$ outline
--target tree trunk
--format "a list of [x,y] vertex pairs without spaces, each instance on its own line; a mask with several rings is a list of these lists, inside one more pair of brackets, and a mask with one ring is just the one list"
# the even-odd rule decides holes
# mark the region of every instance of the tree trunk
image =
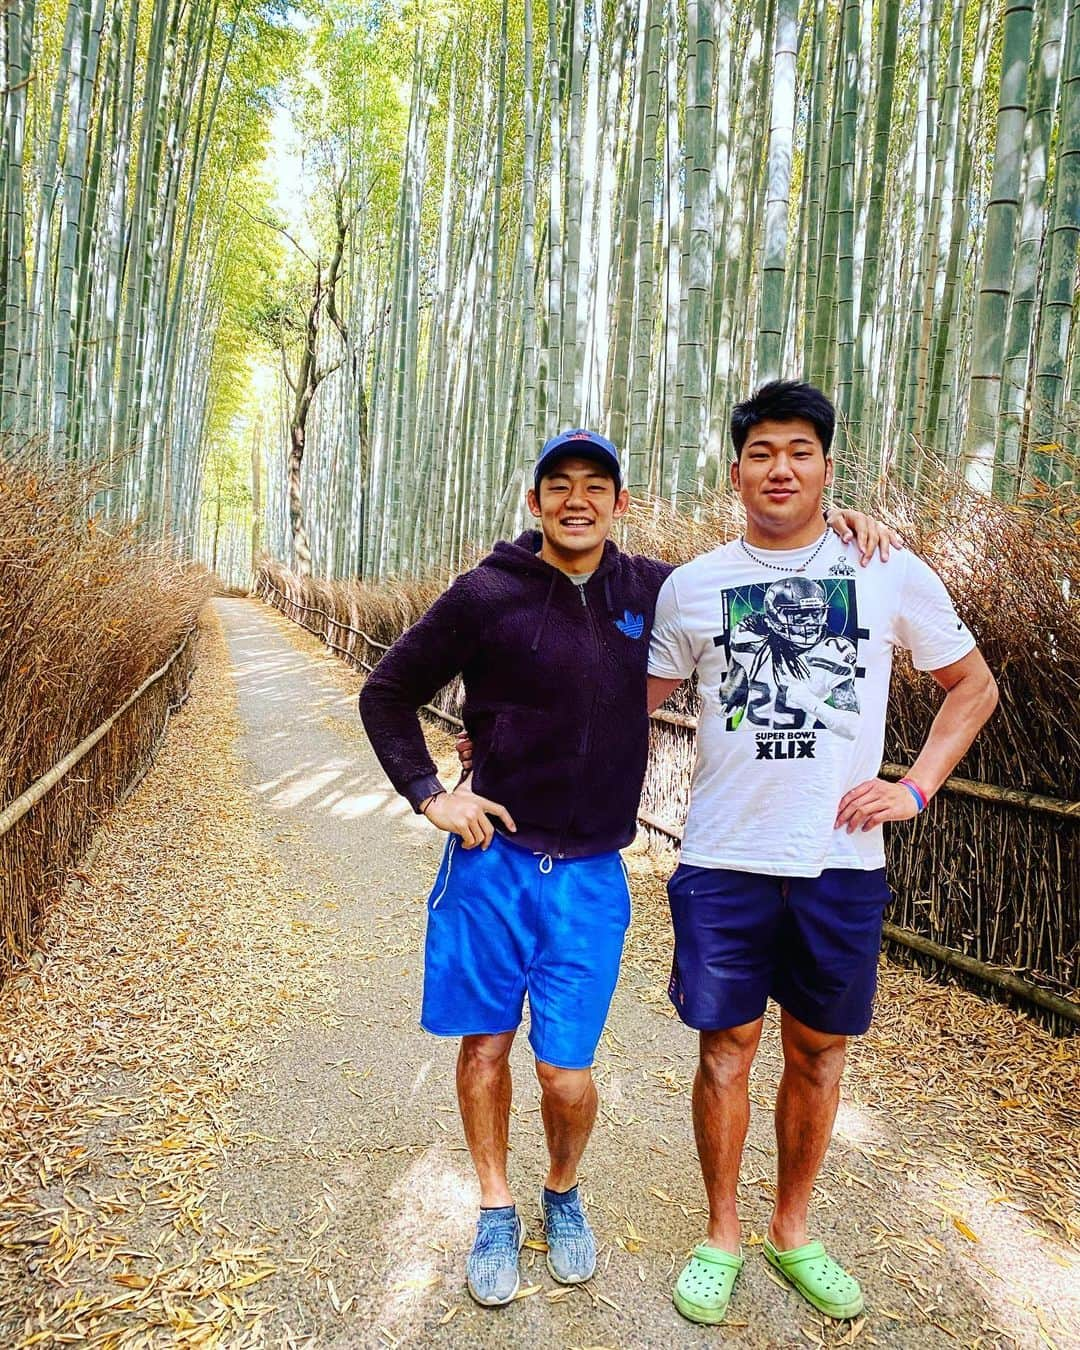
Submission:
[[758,382],[775,379],[780,375],[785,268],[788,248],[788,224],[795,104],[797,41],[797,0],[780,0],[774,47],[772,109],[767,170],[763,257],[759,316],[756,378]]
[[290,426],[290,452],[288,462],[288,489],[289,519],[293,549],[293,570],[301,577],[311,576],[311,551],[304,519],[301,480],[301,469],[304,455],[308,406],[305,406],[299,418],[295,418]]
[[251,454],[252,508],[251,541],[251,571],[252,583],[257,575],[261,559],[262,508],[262,462],[260,436],[262,423],[261,418],[255,421],[252,432]]
[[1058,478],[1059,420],[1063,403],[1066,363],[1075,297],[1078,242],[1080,238],[1080,0],[1070,4],[1060,103],[1058,153],[1055,168],[1054,199],[1049,233],[1032,404],[1028,471],[1034,479],[1052,483]]

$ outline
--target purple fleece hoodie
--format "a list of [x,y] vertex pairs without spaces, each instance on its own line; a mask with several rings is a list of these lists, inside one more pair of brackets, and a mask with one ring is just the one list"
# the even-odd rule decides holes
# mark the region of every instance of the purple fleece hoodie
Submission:
[[477,567],[459,577],[420,620],[398,639],[365,682],[359,701],[364,726],[384,770],[414,808],[440,787],[415,711],[459,672],[465,687],[463,718],[474,744],[474,791],[506,806],[517,826],[514,843],[558,857],[588,856],[621,848],[633,838],[648,749],[646,682],[649,639],[658,591],[672,566],[646,557],[624,554],[608,540],[599,567],[582,589],[538,556],[541,534],[530,530],[513,543],[500,542]]

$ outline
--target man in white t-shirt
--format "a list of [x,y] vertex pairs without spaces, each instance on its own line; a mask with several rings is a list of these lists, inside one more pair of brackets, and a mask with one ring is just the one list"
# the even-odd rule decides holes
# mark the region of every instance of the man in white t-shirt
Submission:
[[[668,886],[676,943],[669,994],[682,1020],[700,1032],[700,1061],[693,1092],[695,1134],[709,1203],[709,1228],[674,1287],[675,1306],[693,1322],[721,1322],[742,1261],[735,1189],[749,1116],[748,1077],[769,996],[780,1004],[784,1069],[776,1098],[779,1179],[763,1253],[818,1310],[837,1318],[855,1316],[864,1305],[859,1285],[806,1234],[810,1194],[832,1134],[847,1037],[863,1033],[870,1024],[883,912],[890,898],[884,875],[883,822],[913,818],[939,789],[997,703],[995,681],[936,573],[907,549],[889,563],[857,567],[853,552],[822,526],[822,493],[832,479],[833,406],[820,391],[806,384],[776,380],[733,410],[731,479],[746,509],[746,534],[676,569],[659,592],[649,657],[650,710],[696,670],[701,700],[696,761],[680,863]],[[907,777],[896,783],[880,779],[892,654],[897,646],[909,650],[916,668],[930,671],[946,693],[931,730]]]

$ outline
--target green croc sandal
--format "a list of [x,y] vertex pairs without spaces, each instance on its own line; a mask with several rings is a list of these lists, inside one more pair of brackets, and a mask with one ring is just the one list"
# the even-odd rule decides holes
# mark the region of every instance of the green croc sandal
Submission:
[[763,1245],[765,1259],[791,1282],[799,1293],[813,1306],[825,1315],[838,1320],[855,1317],[864,1309],[864,1299],[858,1282],[827,1254],[821,1241],[814,1241],[802,1246],[784,1251],[778,1251],[766,1236]]
[[674,1288],[673,1299],[676,1308],[689,1321],[704,1324],[720,1324],[725,1318],[735,1280],[743,1265],[743,1257],[702,1243],[695,1247]]

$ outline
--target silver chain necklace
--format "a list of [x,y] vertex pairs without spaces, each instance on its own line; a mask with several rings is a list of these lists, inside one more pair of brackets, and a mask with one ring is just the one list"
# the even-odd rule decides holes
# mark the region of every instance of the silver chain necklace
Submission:
[[789,574],[800,574],[806,571],[823,547],[830,534],[828,526],[811,554],[801,565],[796,567],[789,564],[777,564],[771,563],[761,558],[751,551],[743,536],[739,537],[740,546],[749,558],[761,566]]

